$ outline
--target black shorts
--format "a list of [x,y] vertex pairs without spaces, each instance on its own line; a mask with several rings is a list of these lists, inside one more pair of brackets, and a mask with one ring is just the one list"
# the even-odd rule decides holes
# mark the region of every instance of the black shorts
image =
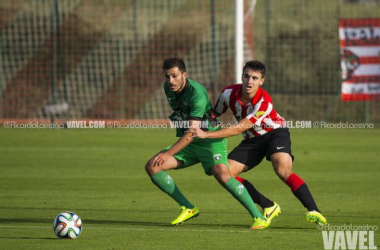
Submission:
[[271,155],[278,152],[284,152],[289,154],[294,161],[294,157],[291,152],[291,143],[289,130],[286,128],[279,128],[271,131],[261,136],[245,140],[242,141],[237,147],[232,150],[228,156],[228,159],[234,160],[240,163],[245,164],[250,170],[256,166],[262,161],[265,156],[268,161],[272,160],[270,159]]

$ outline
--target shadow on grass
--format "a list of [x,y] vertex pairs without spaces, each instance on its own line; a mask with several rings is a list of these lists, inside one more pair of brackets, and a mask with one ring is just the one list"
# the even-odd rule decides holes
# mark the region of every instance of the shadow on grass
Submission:
[[[139,221],[119,221],[105,220],[101,220],[83,219],[83,224],[88,225],[122,225],[148,226],[166,227],[164,226],[172,227],[166,223],[149,222]],[[17,226],[23,226],[28,227],[28,226],[32,227],[35,226],[37,227],[42,225],[28,225],[30,224],[39,223],[52,225],[53,223],[53,219],[42,219],[20,218],[0,218],[0,225],[2,225],[7,224],[7,226],[11,227],[12,225],[10,224],[17,224]]]
[[[131,213],[135,212],[140,213],[160,213],[165,214],[169,212],[177,212],[178,209],[169,211],[170,210],[152,210],[146,211],[148,210],[130,209],[104,209],[84,208],[80,208],[70,209],[62,208],[40,207],[0,207],[0,210],[35,210],[40,211],[38,210],[45,211],[70,211],[93,212],[120,212]],[[325,216],[329,218],[352,218],[353,215],[349,214],[327,214],[326,212]],[[355,214],[355,218],[371,219],[375,219],[380,218],[380,215],[359,215]],[[286,213],[282,212],[280,216],[303,216],[303,212],[301,213]],[[236,212],[230,211],[229,214],[234,215],[247,214],[244,212]],[[208,211],[202,210],[202,214],[214,214],[216,211]],[[45,222],[43,221],[35,221],[38,222]],[[2,220],[0,217],[0,223]]]
[[[181,228],[181,225],[177,226],[172,226],[168,223],[147,222],[139,221],[119,221],[97,220],[91,220],[91,219],[84,222],[88,225],[117,225],[121,226],[125,225],[132,226],[141,226],[152,227],[177,228]],[[186,226],[190,229],[190,227],[205,228],[218,228],[222,230],[228,230],[239,229],[244,230],[250,227],[249,221],[247,225],[239,224],[222,224],[213,222],[207,223],[197,223],[196,219],[186,222],[185,221]],[[288,227],[271,226],[269,227],[274,229],[291,230],[315,230],[315,228],[296,227],[286,226]]]
[[[85,227],[91,225],[100,227],[127,227],[125,228],[136,226],[136,227],[161,228],[177,228],[172,226],[167,222],[148,221],[149,216],[139,216],[147,221],[141,220],[128,220],[127,218],[124,220],[111,220],[89,219],[82,218],[83,223]],[[12,223],[15,224],[14,227],[45,227],[52,226],[53,218],[0,218],[0,227],[13,227]],[[195,228],[217,228],[223,230],[239,229],[243,230],[249,228],[249,221],[247,225],[239,224],[224,224],[219,222],[213,221],[202,223],[195,218],[195,219],[185,223],[187,227],[188,226]],[[292,225],[282,226],[271,225],[269,229],[280,230],[315,230],[315,228],[307,227],[305,223],[305,227],[297,225],[291,226]],[[16,239],[29,239],[24,237],[13,237]],[[330,216],[337,218],[339,217],[344,218],[347,216]],[[293,216],[293,214],[284,214],[288,216]],[[375,218],[373,217],[367,217],[370,218]],[[48,239],[53,239],[51,238],[45,238]],[[34,224],[39,223],[36,225]]]
[[[172,226],[167,222],[163,223],[161,222],[147,221],[117,220],[101,220],[87,219],[83,219],[83,225],[87,226],[91,225],[104,226],[112,227],[110,226],[121,226],[119,227],[128,226],[128,227],[135,226],[146,227],[153,228],[151,227],[164,228],[177,228]],[[27,227],[37,227],[49,225],[52,225],[54,219],[41,219],[19,218],[0,218],[0,224],[8,224],[2,227],[12,227],[12,224],[18,224],[14,227],[22,226]],[[206,223],[196,223],[196,219],[185,223],[187,226],[198,227],[216,227],[226,229],[245,229],[250,225],[234,224],[219,224],[214,222]],[[35,223],[43,224],[45,225],[32,225]]]
[[[167,213],[171,211],[174,212],[178,212],[178,209],[174,208],[170,210],[160,210],[148,209],[150,210],[142,209],[121,209],[107,208],[103,209],[91,208],[79,208],[81,207],[73,208],[69,208],[61,207],[57,208],[51,207],[1,207],[0,205],[0,210],[26,210],[47,211],[71,211],[92,212],[108,212],[106,213],[113,212],[128,212],[133,213],[131,212],[144,213]],[[246,214],[245,212],[238,212],[230,211],[229,214],[233,215]],[[206,211],[202,210],[202,213],[205,214],[209,213],[211,214],[216,212],[214,211]]]

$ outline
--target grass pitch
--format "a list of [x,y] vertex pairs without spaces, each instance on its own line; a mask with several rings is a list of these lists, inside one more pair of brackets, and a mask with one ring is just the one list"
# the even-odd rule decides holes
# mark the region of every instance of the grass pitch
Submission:
[[[169,171],[181,190],[200,210],[200,217],[173,228],[169,224],[180,212],[177,204],[153,185],[144,170],[145,162],[160,149],[171,144],[176,140],[173,130],[143,129],[51,129],[0,129],[0,249],[56,249],[60,248],[81,249],[292,249],[324,249],[322,234],[314,225],[306,222],[303,215],[306,211],[288,188],[274,173],[269,162],[262,162],[260,166],[242,176],[252,181],[259,190],[282,206],[282,214],[274,219],[270,228],[260,231],[249,230],[251,218],[244,208],[212,178],[205,175],[200,165],[178,171]],[[291,129],[293,152],[295,156],[294,171],[306,181],[320,209],[332,225],[371,225],[380,227],[380,163],[379,129]],[[77,240],[58,239],[53,233],[52,224],[56,215],[65,210],[76,212],[83,219],[83,231]],[[237,145],[242,137],[229,138],[229,150]],[[380,231],[375,231],[375,245],[380,245]]]

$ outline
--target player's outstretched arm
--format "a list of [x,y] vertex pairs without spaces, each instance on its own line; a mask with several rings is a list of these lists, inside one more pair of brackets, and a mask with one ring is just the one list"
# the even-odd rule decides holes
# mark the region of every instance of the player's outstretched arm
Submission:
[[239,123],[227,128],[224,128],[217,131],[209,131],[207,132],[202,130],[198,128],[192,128],[187,132],[193,133],[192,138],[198,137],[203,139],[208,138],[223,138],[237,135],[251,128],[252,128],[252,123],[249,119],[245,118],[246,119],[242,119]]

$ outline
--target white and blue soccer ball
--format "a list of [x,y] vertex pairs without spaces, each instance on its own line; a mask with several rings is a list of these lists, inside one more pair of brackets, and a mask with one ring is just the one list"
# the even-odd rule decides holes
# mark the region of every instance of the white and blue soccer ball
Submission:
[[69,238],[73,239],[77,238],[80,234],[82,230],[82,222],[79,216],[72,212],[68,211],[66,212],[60,213],[55,219],[53,223],[53,229],[55,234],[60,238]]

